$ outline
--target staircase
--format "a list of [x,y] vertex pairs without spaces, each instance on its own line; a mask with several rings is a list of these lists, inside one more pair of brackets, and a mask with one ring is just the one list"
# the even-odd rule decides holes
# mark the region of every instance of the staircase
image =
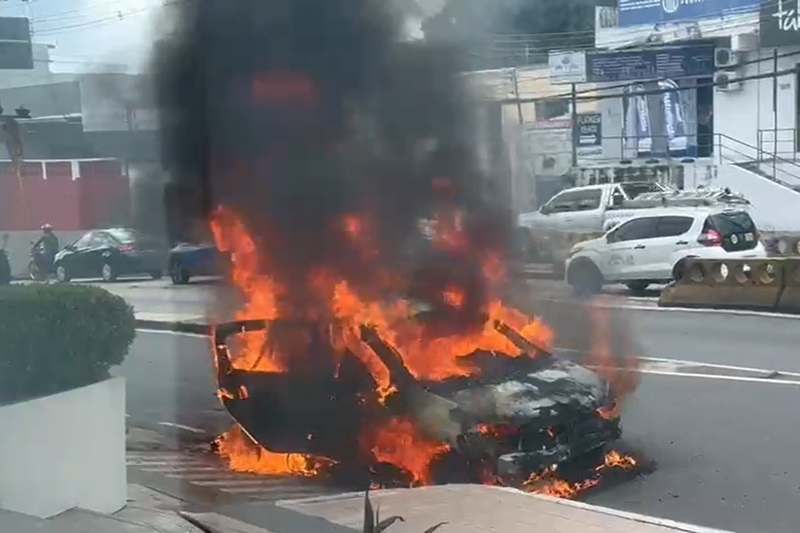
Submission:
[[723,134],[716,134],[714,155],[717,163],[717,172],[711,183],[702,184],[713,187],[727,187],[744,195],[752,203],[752,215],[758,227],[764,231],[791,232],[800,231],[800,163],[776,155]]

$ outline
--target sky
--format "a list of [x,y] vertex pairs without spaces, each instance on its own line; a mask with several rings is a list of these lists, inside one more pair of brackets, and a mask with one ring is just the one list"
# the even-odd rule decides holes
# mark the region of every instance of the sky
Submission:
[[[170,0],[0,0],[0,17],[27,17],[32,21],[33,41],[56,46],[51,51],[51,70],[55,72],[82,72],[125,68],[130,72],[139,72],[146,68],[153,40],[157,33],[156,24],[165,19],[162,5],[177,1]],[[421,38],[420,21],[443,8],[444,0],[395,0],[407,18],[405,28],[408,38]]]
[[22,16],[32,20],[33,41],[55,45],[51,52],[51,70],[55,72],[80,72],[104,70],[123,64],[130,72],[139,72],[146,65],[154,35],[155,24],[163,13],[161,6],[166,0],[27,0],[0,0],[0,16]]

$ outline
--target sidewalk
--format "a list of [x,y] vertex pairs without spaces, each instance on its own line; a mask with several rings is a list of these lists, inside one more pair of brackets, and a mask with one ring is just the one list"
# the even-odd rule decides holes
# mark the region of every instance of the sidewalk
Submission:
[[[380,490],[369,494],[374,509],[380,508],[381,518],[398,515],[403,517],[403,522],[398,521],[390,529],[390,533],[419,533],[441,522],[447,522],[436,533],[476,533],[480,532],[525,533],[539,532],[546,533],[727,533],[722,531],[575,502],[524,493],[518,490],[478,485],[447,485],[412,489]],[[334,523],[359,529],[363,519],[364,495],[360,493],[333,497],[277,502],[285,508],[324,518]]]

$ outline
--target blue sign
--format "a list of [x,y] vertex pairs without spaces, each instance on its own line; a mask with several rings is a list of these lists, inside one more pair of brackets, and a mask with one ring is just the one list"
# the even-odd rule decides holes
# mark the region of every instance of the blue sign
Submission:
[[632,51],[606,51],[588,52],[586,56],[587,83],[607,82],[632,81],[662,78],[711,77],[714,71],[714,45],[693,45],[687,46],[665,47]]
[[724,15],[752,12],[758,10],[761,4],[761,0],[619,0],[618,15],[618,27],[638,25],[653,25],[673,22],[689,22],[704,19],[717,18]]

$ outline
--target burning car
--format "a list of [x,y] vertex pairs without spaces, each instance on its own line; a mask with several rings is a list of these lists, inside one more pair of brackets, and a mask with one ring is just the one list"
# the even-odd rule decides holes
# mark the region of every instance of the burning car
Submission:
[[[298,454],[358,484],[366,482],[395,483],[487,482],[495,478],[520,484],[535,474],[576,460],[601,464],[608,444],[620,437],[619,417],[610,414],[615,401],[606,382],[589,369],[562,358],[533,343],[502,320],[488,320],[486,326],[520,351],[517,356],[481,348],[458,357],[458,364],[470,372],[441,379],[417,379],[404,363],[403,355],[381,335],[379,329],[368,324],[358,325],[358,340],[388,372],[388,387],[377,382],[362,356],[347,348],[342,353],[335,344],[348,324],[282,320],[247,320],[222,324],[215,329],[214,342],[221,398],[228,411],[252,440],[271,452]],[[256,332],[264,333],[262,350],[291,353],[287,359],[299,363],[289,372],[255,372],[234,366],[231,356],[235,337]],[[429,313],[419,313],[412,319],[422,323],[432,321]],[[393,441],[382,448],[381,439]],[[405,431],[405,440],[397,436]]]

